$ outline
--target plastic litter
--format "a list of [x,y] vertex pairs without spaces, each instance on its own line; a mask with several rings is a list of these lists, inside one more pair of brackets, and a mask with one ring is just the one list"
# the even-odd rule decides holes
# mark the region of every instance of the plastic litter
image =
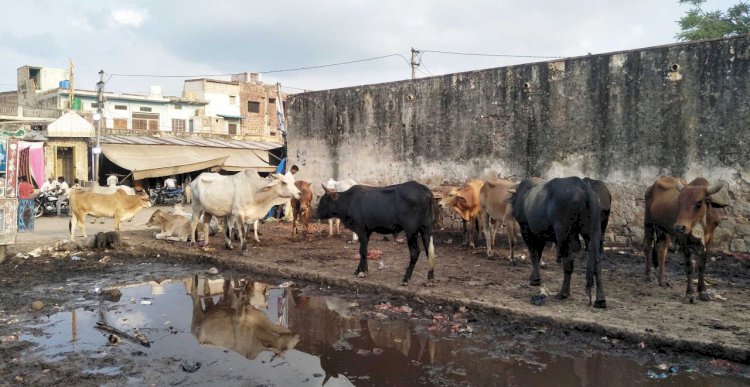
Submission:
[[663,364],[659,364],[657,368],[661,370],[667,370],[668,368],[668,366],[666,364],[662,363]]
[[288,281],[283,283],[277,286],[280,288],[287,288],[293,285],[294,283],[292,281]]
[[673,366],[669,368],[669,372],[673,374],[677,374],[679,372],[679,368],[677,366]]
[[148,300],[143,300],[142,302],[141,300],[141,305],[152,305],[152,302]]
[[382,260],[380,260],[378,264],[378,269],[382,269],[381,270],[386,268],[386,266]]
[[81,261],[85,260],[85,259],[79,256],[75,255],[73,256],[71,256],[71,260],[76,261]]
[[207,273],[211,275],[215,275],[218,274],[218,269],[215,267],[213,267],[208,270],[207,269]]

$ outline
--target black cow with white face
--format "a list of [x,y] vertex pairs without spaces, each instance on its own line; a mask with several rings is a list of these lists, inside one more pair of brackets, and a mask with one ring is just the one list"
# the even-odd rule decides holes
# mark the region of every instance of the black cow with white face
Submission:
[[600,261],[600,241],[602,237],[601,220],[601,211],[597,195],[588,184],[578,177],[566,177],[546,181],[536,178],[525,179],[519,184],[510,200],[513,206],[513,215],[520,225],[523,238],[528,247],[533,266],[533,270],[530,279],[530,285],[537,286],[542,285],[539,270],[539,264],[544,247],[548,241],[557,244],[558,259],[563,261],[564,281],[557,298],[564,299],[570,295],[570,281],[574,264],[572,252],[580,247],[579,235],[583,236],[587,243],[586,291],[591,305],[591,291],[594,281],[596,282],[596,299],[592,306],[596,308],[607,308],[601,277]]
[[414,181],[385,187],[356,185],[344,192],[332,191],[323,186],[325,193],[320,199],[317,210],[319,219],[339,218],[345,226],[358,236],[360,244],[360,262],[354,274],[364,278],[368,271],[367,258],[369,237],[374,232],[386,235],[398,233],[402,231],[406,234],[410,255],[410,261],[401,285],[407,286],[420,254],[419,242],[420,238],[428,257],[429,268],[427,285],[431,285],[434,278],[434,250],[432,238],[433,206],[433,194],[427,187]]

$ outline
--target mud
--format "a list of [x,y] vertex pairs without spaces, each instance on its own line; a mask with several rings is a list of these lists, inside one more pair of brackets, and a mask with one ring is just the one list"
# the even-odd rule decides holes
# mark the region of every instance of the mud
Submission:
[[[152,240],[152,232],[133,232],[122,234],[129,250],[76,253],[85,260],[74,261],[67,255],[9,259],[0,266],[1,345],[0,378],[30,385],[79,381],[83,384],[165,382],[154,375],[168,375],[185,362],[177,358],[154,362],[144,350],[132,347],[122,353],[99,349],[91,353],[66,352],[61,362],[34,352],[40,346],[20,337],[57,313],[65,313],[78,308],[91,312],[99,301],[93,290],[120,284],[146,283],[188,277],[216,266],[221,274],[232,272],[277,284],[290,279],[301,284],[304,294],[336,294],[360,305],[355,312],[355,328],[360,336],[348,339],[350,344],[371,336],[367,320],[388,321],[386,331],[414,335],[413,350],[383,349],[404,364],[418,361],[418,346],[442,335],[453,341],[467,337],[466,326],[476,329],[471,338],[485,336],[487,346],[474,343],[458,343],[460,357],[449,345],[443,362],[418,367],[420,377],[405,384],[436,384],[513,385],[533,383],[544,379],[525,379],[512,371],[526,367],[529,375],[574,367],[578,379],[560,382],[565,385],[600,380],[626,385],[636,377],[647,381],[646,371],[662,372],[655,366],[665,363],[696,371],[678,384],[712,380],[723,385],[747,383],[750,322],[748,314],[748,260],[719,254],[707,266],[712,291],[727,300],[683,304],[684,272],[678,259],[670,255],[668,271],[672,286],[664,289],[642,280],[643,264],[641,256],[623,247],[607,251],[603,265],[609,308],[600,312],[587,306],[581,264],[573,277],[571,298],[560,302],[550,296],[542,307],[528,302],[540,289],[528,286],[529,262],[509,263],[502,242],[493,259],[455,243],[463,238],[456,232],[437,232],[437,286],[428,289],[420,285],[426,277],[426,259],[421,259],[408,288],[398,286],[407,262],[407,246],[375,237],[370,250],[378,250],[385,268],[378,270],[378,260],[371,260],[369,277],[362,279],[353,276],[357,246],[346,242],[351,234],[329,239],[326,226],[315,224],[311,235],[292,238],[289,224],[262,224],[261,246],[253,246],[247,256],[223,248],[223,243],[214,237],[207,251],[182,244]],[[355,373],[362,352],[384,347],[364,342],[342,352],[351,364],[344,374],[353,384],[400,384],[397,379],[367,379],[390,371],[364,367]],[[549,267],[542,272],[543,286],[553,295],[561,284],[562,272],[551,254],[545,255]],[[299,350],[323,356],[336,334],[346,336],[346,331],[333,331],[323,341],[305,342],[316,335],[304,332]],[[507,379],[475,379],[471,364],[495,364],[503,358],[506,365],[491,372]],[[466,307],[465,321],[454,332],[451,324],[441,327],[434,315],[453,315]],[[384,301],[413,308],[411,316],[377,308]],[[34,249],[37,245],[14,245],[9,255]],[[41,312],[32,311],[30,304],[40,299],[45,305]],[[325,331],[325,312],[314,320]],[[457,358],[474,360],[450,369]],[[229,384],[243,384],[242,380],[223,379]],[[511,349],[523,348],[523,357]],[[429,330],[438,324],[439,332]]]

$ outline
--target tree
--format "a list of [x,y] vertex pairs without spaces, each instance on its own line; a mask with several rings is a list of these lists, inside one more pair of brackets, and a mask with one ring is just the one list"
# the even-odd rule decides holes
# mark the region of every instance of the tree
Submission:
[[683,41],[716,38],[741,34],[750,33],[750,3],[743,0],[731,7],[726,11],[717,10],[709,12],[703,11],[702,6],[707,0],[679,0],[679,4],[688,4],[693,7],[678,21],[681,31],[676,36],[677,39]]

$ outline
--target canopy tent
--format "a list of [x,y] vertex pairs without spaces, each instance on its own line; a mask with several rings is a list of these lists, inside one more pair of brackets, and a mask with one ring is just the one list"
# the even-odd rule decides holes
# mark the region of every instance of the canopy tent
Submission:
[[275,144],[237,142],[219,142],[215,140],[172,139],[162,142],[153,138],[142,141],[129,136],[125,141],[113,136],[102,141],[102,153],[112,162],[122,168],[132,171],[134,180],[147,178],[160,177],[196,171],[211,168],[220,169],[228,171],[240,171],[248,169],[253,169],[259,172],[273,172],[277,167],[269,162],[269,149],[273,149]]

